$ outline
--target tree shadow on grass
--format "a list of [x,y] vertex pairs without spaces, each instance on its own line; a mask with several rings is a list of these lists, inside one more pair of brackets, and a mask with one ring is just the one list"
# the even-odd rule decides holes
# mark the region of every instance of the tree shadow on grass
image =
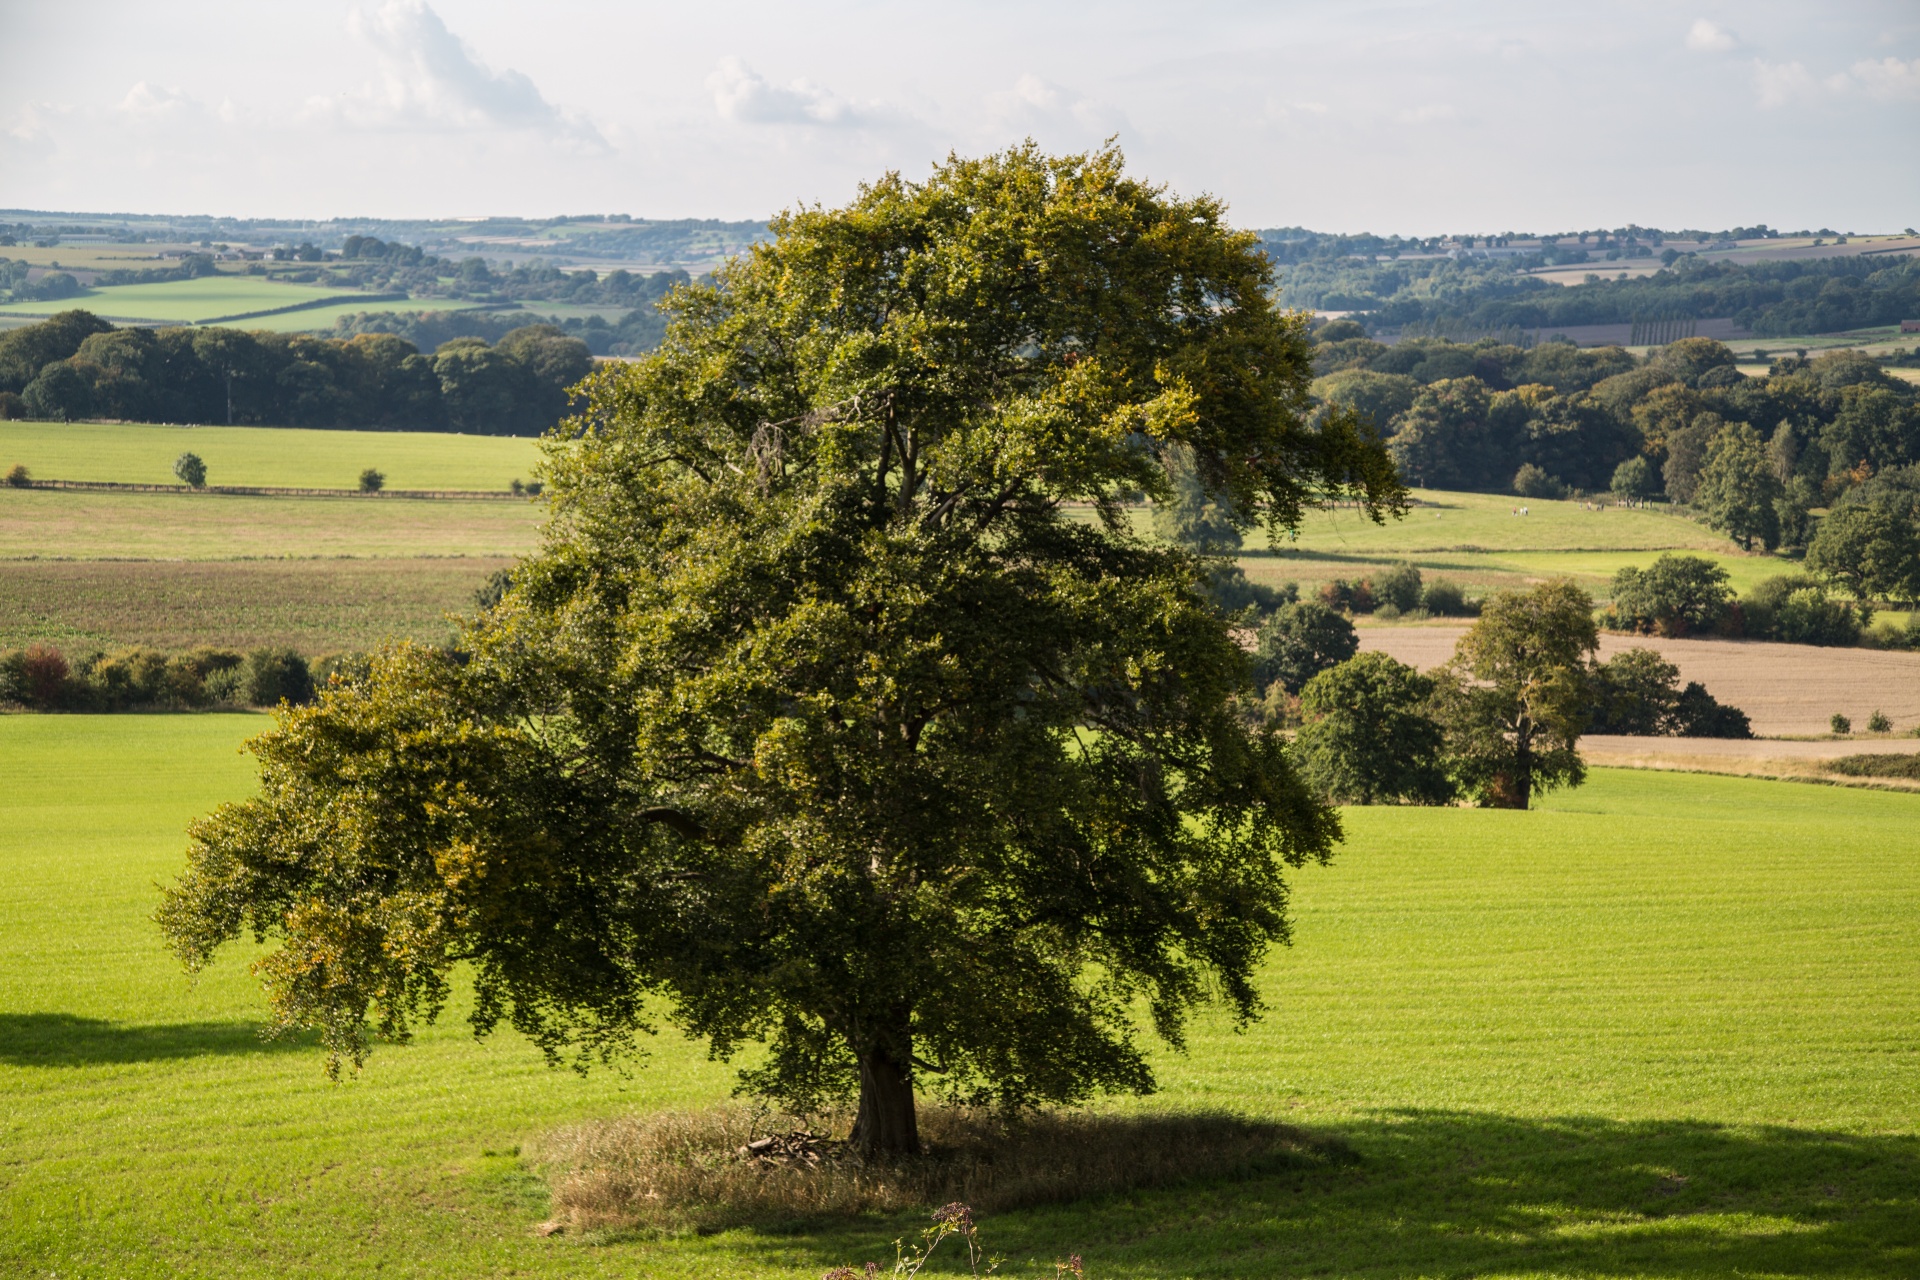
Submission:
[[265,1040],[258,1025],[240,1022],[205,1022],[153,1025],[132,1025],[59,1013],[0,1013],[0,1063],[17,1066],[66,1067],[136,1063],[206,1056],[275,1053],[312,1048],[312,1037],[289,1036]]
[[[1695,1122],[1617,1122],[1585,1118],[1526,1119],[1486,1114],[1426,1111],[1389,1113],[1320,1130],[1351,1145],[1358,1160],[1305,1165],[1238,1181],[1203,1183],[995,1215],[981,1222],[986,1245],[1014,1260],[1010,1275],[1079,1252],[1094,1276],[1361,1277],[1522,1275],[1692,1277],[1745,1275],[1885,1278],[1920,1276],[1920,1137],[1835,1134],[1783,1127],[1733,1127]],[[828,1266],[891,1259],[891,1240],[919,1223],[905,1216],[781,1238],[740,1232],[734,1243],[772,1263]]]

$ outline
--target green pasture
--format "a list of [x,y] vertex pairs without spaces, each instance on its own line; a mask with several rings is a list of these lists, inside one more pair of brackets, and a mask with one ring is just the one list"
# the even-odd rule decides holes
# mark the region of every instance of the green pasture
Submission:
[[104,491],[17,489],[0,486],[0,560],[219,560],[354,557],[517,557],[533,549],[544,510],[538,502],[509,499],[415,499],[392,497],[264,497],[202,493],[135,493]]
[[483,304],[459,300],[430,298],[374,301],[350,293],[341,295],[348,300],[331,305],[231,322],[229,327],[276,333],[307,332],[332,337],[336,321],[364,313],[379,314],[434,311],[452,312],[473,309]]
[[[9,303],[4,308],[14,315],[47,315],[78,308],[112,320],[190,323],[202,323],[218,317],[289,306],[334,297],[349,300],[356,295],[349,291],[282,283],[262,277],[221,274],[180,281],[112,286],[88,289],[73,297],[49,301]],[[240,327],[254,327],[247,322],[235,322]],[[302,318],[303,329],[314,322]]]
[[382,471],[389,489],[503,491],[514,478],[531,479],[540,460],[538,441],[527,438],[465,435],[442,432],[353,431],[282,428],[0,421],[0,470],[24,463],[35,478],[179,485],[171,467],[182,452],[194,452],[207,463],[209,483],[216,485],[356,489],[360,473],[369,467]]
[[70,655],[141,645],[174,652],[206,645],[243,651],[264,646],[289,646],[309,656],[346,649],[371,649],[392,638],[442,644],[453,630],[448,615],[471,613],[476,592],[492,573],[513,563],[505,558],[447,557],[208,560],[0,560],[0,649],[50,642]]
[[1728,570],[1733,587],[1742,592],[1766,577],[1795,570],[1795,563],[1783,556],[1744,552],[1718,532],[1666,508],[1630,509],[1609,505],[1600,510],[1577,501],[1525,500],[1504,495],[1415,490],[1416,503],[1404,517],[1375,524],[1352,508],[1308,512],[1297,540],[1279,539],[1270,544],[1262,531],[1251,534],[1239,562],[1252,580],[1272,585],[1291,580],[1307,584],[1335,578],[1359,579],[1401,562],[1415,563],[1426,576],[1451,578],[1484,591],[1520,587],[1529,581],[1568,577],[1605,599],[1614,573],[1626,566],[1644,567],[1664,552],[1678,552],[1710,558]]
[[[1349,838],[1333,865],[1296,874],[1297,943],[1265,969],[1266,1019],[1240,1034],[1216,1018],[1197,1026],[1188,1055],[1160,1054],[1161,1108],[1225,1107],[1282,1119],[1351,1145],[1352,1160],[987,1218],[981,1229],[1012,1275],[1051,1275],[1050,1259],[1078,1251],[1094,1277],[1718,1277],[1905,1277],[1920,1271],[1920,938],[1910,926],[1920,902],[1919,796],[1712,776],[1604,771],[1533,813],[1384,809],[1347,812]],[[263,1043],[253,1031],[261,1003],[238,953],[190,985],[162,950],[149,919],[158,883],[179,868],[186,820],[252,786],[238,742],[267,723],[261,716],[0,716],[0,1124],[0,1273],[73,1277],[817,1276],[833,1265],[885,1259],[910,1220],[809,1224],[681,1238],[536,1239],[543,1188],[513,1152],[530,1136],[579,1117],[724,1099],[730,1076],[669,1032],[630,1076],[549,1071],[511,1034],[477,1045],[451,1016],[408,1049],[381,1048],[360,1078],[329,1086],[310,1042]]]

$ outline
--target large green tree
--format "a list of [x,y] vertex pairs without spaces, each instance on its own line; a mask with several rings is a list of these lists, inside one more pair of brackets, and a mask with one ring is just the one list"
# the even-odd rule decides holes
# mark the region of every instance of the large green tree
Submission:
[[1598,639],[1591,598],[1577,587],[1563,581],[1493,597],[1484,604],[1480,618],[1461,639],[1451,662],[1437,675],[1433,706],[1446,732],[1448,756],[1460,788],[1488,807],[1526,809],[1534,792],[1584,781],[1584,767],[1576,751],[1577,738],[1587,727],[1592,701],[1588,672]]
[[1454,786],[1443,763],[1443,730],[1425,711],[1434,681],[1380,652],[1365,652],[1318,674],[1307,682],[1300,697],[1304,723],[1295,738],[1294,752],[1310,785],[1335,802],[1368,805],[1391,801],[1442,805],[1453,798]]
[[1776,502],[1784,490],[1769,462],[1764,441],[1751,425],[1738,421],[1721,429],[1706,446],[1705,463],[1692,499],[1709,525],[1722,531],[1747,550],[1757,542],[1770,551],[1780,543],[1780,522]]
[[1224,507],[1289,528],[1308,503],[1339,493],[1378,513],[1404,501],[1389,459],[1350,417],[1307,418],[1310,365],[1304,318],[1274,309],[1266,260],[1210,198],[1183,200],[1125,175],[1117,152],[1051,159],[1032,149],[945,164],[924,184],[887,176],[842,210],[806,209],[775,220],[773,241],[672,299],[669,335],[654,357],[595,375],[576,441],[550,450],[552,517],[543,546],[452,653],[402,647],[262,735],[263,791],[202,821],[159,919],[190,966],[246,931],[272,940],[260,967],[279,1022],[320,1028],[337,1062],[439,1010],[455,963],[473,962],[478,1030],[507,1019],[558,1059],[617,1055],[664,1018],[723,1055],[764,1042],[746,1086],[794,1104],[857,1094],[853,1140],[870,1153],[916,1147],[915,1089],[1013,1105],[1152,1086],[1134,1013],[1175,1044],[1195,1003],[1216,993],[1243,1019],[1259,1010],[1253,975],[1268,945],[1287,939],[1285,866],[1328,856],[1339,826],[1290,771],[1279,740],[1234,713],[1250,663],[1198,590],[1205,562],[1132,533],[1120,503],[1135,492],[1170,500],[1165,458],[1177,444]]

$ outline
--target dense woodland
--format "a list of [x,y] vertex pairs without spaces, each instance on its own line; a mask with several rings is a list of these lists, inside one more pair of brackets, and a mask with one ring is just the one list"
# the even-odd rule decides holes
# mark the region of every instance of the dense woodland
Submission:
[[68,311],[39,324],[0,333],[0,416],[63,420],[95,418],[156,422],[461,431],[479,434],[530,435],[545,431],[567,413],[569,388],[591,371],[592,356],[584,343],[549,325],[517,327],[490,344],[477,336],[444,341],[430,355],[395,334],[374,333],[336,339],[220,328],[118,328],[84,311]]
[[1523,272],[1525,267],[1548,265],[1546,258],[1531,256],[1499,259],[1433,257],[1404,260],[1320,256],[1277,267],[1277,297],[1288,306],[1367,313],[1367,323],[1379,329],[1479,333],[1625,323],[1646,319],[1730,319],[1761,338],[1818,334],[1889,325],[1920,316],[1920,258],[1869,256],[1737,264],[1681,256],[1651,276],[1623,280],[1593,279],[1578,285],[1560,285]]

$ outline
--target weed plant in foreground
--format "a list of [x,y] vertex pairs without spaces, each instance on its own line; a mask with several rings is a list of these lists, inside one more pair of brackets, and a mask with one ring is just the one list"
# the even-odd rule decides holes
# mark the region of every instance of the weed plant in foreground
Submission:
[[[1920,1270],[1920,939],[1911,924],[1920,911],[1920,796],[1728,777],[1605,770],[1528,814],[1429,808],[1348,810],[1349,839],[1332,864],[1296,876],[1296,943],[1263,971],[1268,1016],[1242,1034],[1220,1019],[1194,1027],[1188,1055],[1156,1054],[1162,1093],[1103,1114],[1176,1118],[1216,1112],[1301,1131],[1307,1154],[1344,1142],[1352,1160],[1302,1158],[1248,1172],[980,1213],[981,1238],[1009,1276],[1052,1276],[1054,1260],[1078,1252],[1096,1280],[1112,1277],[1785,1277],[1907,1280]],[[262,715],[0,715],[0,1275],[156,1280],[177,1277],[793,1277],[894,1257],[892,1242],[927,1226],[927,1208],[674,1228],[533,1234],[567,1206],[558,1164],[535,1165],[546,1134],[610,1132],[664,1112],[699,1113],[726,1103],[733,1077],[695,1045],[663,1032],[630,1074],[553,1071],[510,1033],[477,1045],[463,1027],[464,995],[409,1048],[380,1047],[361,1076],[330,1086],[311,1040],[261,1041],[262,1000],[241,956],[225,957],[195,985],[184,980],[151,924],[157,885],[180,870],[187,819],[253,786],[239,743],[268,724]],[[941,1252],[924,1274],[948,1274],[960,1255]]]
[[1136,1114],[1045,1112],[1015,1117],[932,1105],[921,1108],[920,1129],[927,1153],[918,1159],[862,1161],[825,1134],[846,1133],[852,1117],[836,1114],[810,1119],[767,1116],[738,1105],[695,1112],[673,1111],[590,1122],[554,1131],[528,1150],[553,1189],[554,1225],[577,1229],[646,1227],[666,1231],[788,1224],[796,1220],[906,1212],[961,1200],[983,1213],[1073,1201],[1206,1179],[1235,1179],[1302,1166],[1322,1166],[1353,1158],[1343,1142],[1311,1137],[1295,1127],[1222,1113]]

